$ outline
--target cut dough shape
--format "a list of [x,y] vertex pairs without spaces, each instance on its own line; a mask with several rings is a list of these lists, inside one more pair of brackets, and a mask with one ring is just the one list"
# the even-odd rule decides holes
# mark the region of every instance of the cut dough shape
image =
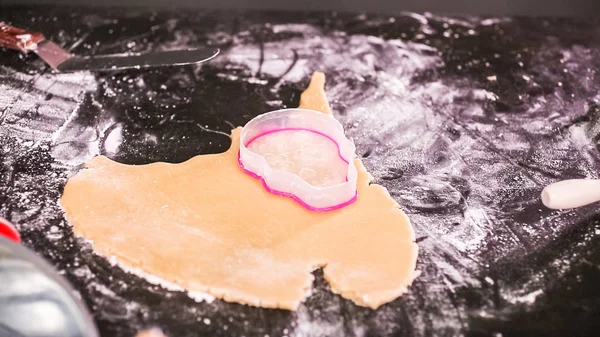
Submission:
[[[313,282],[312,270],[321,266],[332,290],[360,305],[375,308],[400,296],[416,276],[417,247],[414,233],[408,218],[384,187],[369,182],[373,179],[359,159],[354,160],[358,170],[358,200],[343,209],[322,213],[310,212],[289,198],[273,195],[265,190],[260,181],[244,173],[237,162],[241,127],[232,131],[232,144],[229,150],[220,154],[200,155],[180,164],[158,163],[136,166],[120,164],[102,156],[94,157],[85,168],[67,181],[61,202],[75,233],[93,241],[94,250],[100,254],[113,257],[124,266],[137,268],[192,291],[203,291],[225,300],[269,308],[296,309],[306,295]],[[324,75],[316,72],[308,89],[302,94],[300,107],[314,109],[331,114],[324,92]]]
[[262,137],[257,138],[250,143],[245,144],[249,150],[264,157],[269,166],[274,169],[289,172],[297,175],[305,181],[314,186],[323,187],[332,186],[346,182],[348,163],[338,155],[340,149],[333,140],[315,132],[300,130],[287,130],[280,132],[274,132]]

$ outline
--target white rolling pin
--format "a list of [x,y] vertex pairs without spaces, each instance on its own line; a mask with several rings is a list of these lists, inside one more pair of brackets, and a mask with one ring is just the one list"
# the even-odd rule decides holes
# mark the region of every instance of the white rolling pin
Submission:
[[567,209],[581,207],[596,202],[600,201],[600,180],[586,179],[573,179],[571,180],[566,180],[555,183],[548,186],[543,190],[541,195],[543,204],[547,207],[553,209]]

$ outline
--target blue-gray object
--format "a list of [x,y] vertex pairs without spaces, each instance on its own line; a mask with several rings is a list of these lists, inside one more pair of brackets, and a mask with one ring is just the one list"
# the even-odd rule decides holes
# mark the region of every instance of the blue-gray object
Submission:
[[99,335],[91,317],[83,303],[72,295],[74,291],[64,278],[57,273],[49,264],[24,247],[0,236],[0,337],[95,337]]

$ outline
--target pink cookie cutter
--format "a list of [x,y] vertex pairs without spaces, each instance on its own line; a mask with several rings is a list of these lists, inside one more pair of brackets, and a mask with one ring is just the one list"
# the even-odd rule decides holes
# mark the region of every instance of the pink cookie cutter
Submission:
[[[355,144],[345,137],[343,127],[337,120],[330,116],[317,111],[302,109],[282,109],[257,116],[245,125],[240,136],[239,164],[246,173],[262,181],[265,189],[271,193],[292,198],[306,208],[312,211],[319,212],[334,210],[347,206],[357,199],[357,180],[358,172],[353,160],[355,156]],[[340,159],[348,165],[345,182],[329,186],[315,186],[303,179],[297,174],[271,167],[263,156],[250,150],[248,146],[257,139],[280,131],[308,131],[327,138],[335,143]]]

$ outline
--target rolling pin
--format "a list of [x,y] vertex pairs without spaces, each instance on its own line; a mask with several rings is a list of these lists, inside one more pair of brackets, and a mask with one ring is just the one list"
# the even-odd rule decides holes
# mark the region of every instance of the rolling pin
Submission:
[[572,179],[554,183],[544,188],[541,195],[542,201],[545,206],[552,209],[567,209],[581,207],[596,202],[600,201],[600,180],[588,179]]

